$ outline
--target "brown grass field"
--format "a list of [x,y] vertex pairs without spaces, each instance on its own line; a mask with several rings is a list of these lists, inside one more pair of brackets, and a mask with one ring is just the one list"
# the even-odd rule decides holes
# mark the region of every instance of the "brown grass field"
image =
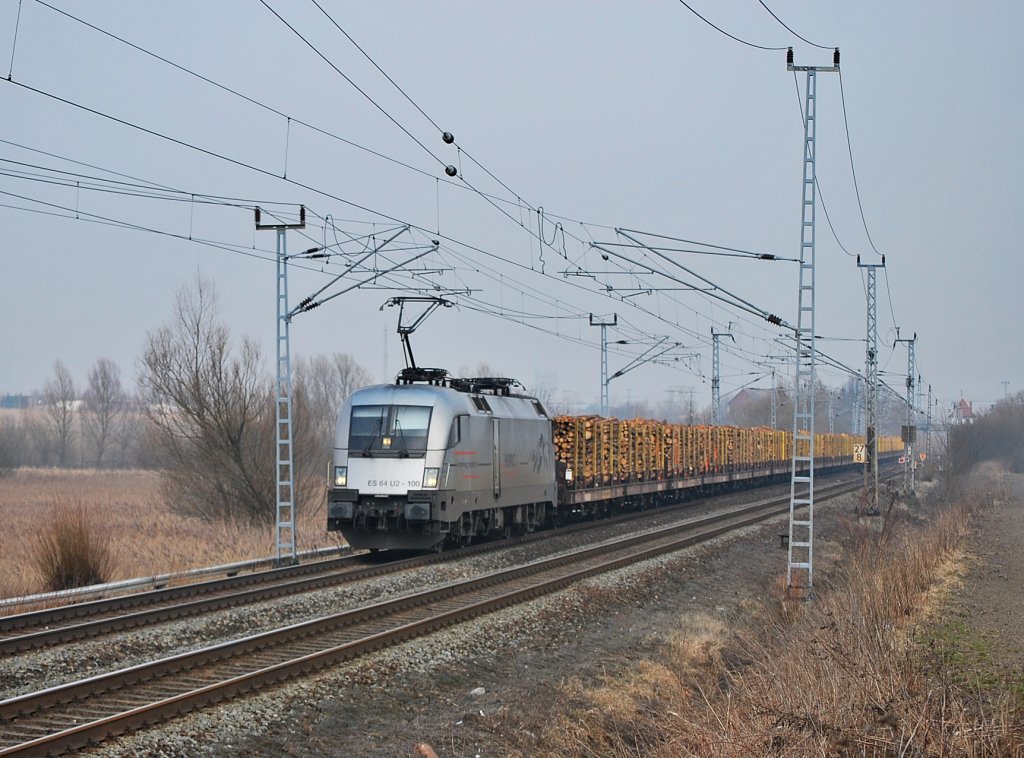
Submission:
[[659,648],[657,655],[629,669],[609,672],[605,681],[595,683],[573,678],[563,682],[561,700],[553,710],[548,703],[526,720],[526,727],[541,740],[518,755],[674,758],[688,756],[1024,756],[1024,688],[1018,666],[1004,669],[987,663],[986,638],[950,635],[942,617],[945,604],[958,585],[964,558],[962,544],[973,518],[993,496],[972,496],[940,510],[921,528],[902,525],[880,535],[856,528],[845,570],[810,603],[789,601],[781,583],[767,600],[749,605],[750,622],[730,629],[712,618],[691,618]]
[[[82,508],[90,525],[108,537],[112,551],[111,580],[139,577],[271,556],[275,553],[272,527],[260,529],[234,524],[210,524],[176,514],[161,496],[158,472],[137,470],[74,470],[21,468],[0,480],[0,519],[4,526],[0,534],[0,599],[47,591],[47,586],[37,566],[38,543],[59,508]],[[315,502],[297,510],[297,543],[300,551],[342,544],[340,537],[324,531],[324,503]]]

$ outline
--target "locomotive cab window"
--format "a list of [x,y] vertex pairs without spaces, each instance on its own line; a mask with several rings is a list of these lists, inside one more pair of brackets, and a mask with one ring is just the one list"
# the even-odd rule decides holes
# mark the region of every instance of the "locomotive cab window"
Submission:
[[349,450],[351,455],[407,457],[425,455],[432,408],[428,406],[382,405],[353,406],[350,422]]

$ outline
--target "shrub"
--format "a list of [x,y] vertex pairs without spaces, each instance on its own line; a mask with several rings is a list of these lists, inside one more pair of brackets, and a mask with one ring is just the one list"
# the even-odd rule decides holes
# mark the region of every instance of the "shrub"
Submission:
[[56,591],[106,582],[112,574],[114,560],[109,534],[91,522],[84,504],[80,501],[54,503],[49,509],[49,518],[47,524],[39,534],[31,554],[33,563],[43,583],[48,589]]

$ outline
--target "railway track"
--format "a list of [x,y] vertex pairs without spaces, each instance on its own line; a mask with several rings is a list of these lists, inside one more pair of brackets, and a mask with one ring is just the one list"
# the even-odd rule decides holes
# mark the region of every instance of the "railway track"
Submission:
[[[789,511],[788,495],[612,542],[536,561],[329,616],[0,701],[0,755],[61,752],[178,715],[236,695],[317,670],[563,588],[581,579],[674,551]],[[857,490],[860,485],[846,483],[818,491],[819,501]]]
[[[0,617],[0,658],[27,651],[214,612],[354,582],[526,543],[552,534],[544,531],[508,540],[477,544],[452,553],[418,555],[395,560],[354,555],[197,582]],[[630,512],[614,518],[574,525],[573,529],[584,530],[649,517]],[[667,514],[681,508],[688,508],[701,501],[690,501],[658,509]]]

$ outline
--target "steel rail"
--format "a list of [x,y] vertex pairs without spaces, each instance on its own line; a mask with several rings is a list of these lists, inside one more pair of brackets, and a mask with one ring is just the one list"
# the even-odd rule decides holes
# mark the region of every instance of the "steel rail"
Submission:
[[[471,618],[561,589],[581,579],[686,547],[787,512],[789,497],[780,497],[613,542],[538,561],[325,617],[44,690],[0,702],[0,755],[35,754],[66,750],[193,710],[204,705],[404,641]],[[858,484],[842,484],[822,495],[833,497],[860,489]]]
[[[508,540],[482,543],[444,554],[428,554],[388,561],[372,566],[365,566],[366,554],[353,555],[118,596],[0,617],[0,658],[22,652],[254,603],[411,569],[437,562],[455,560],[480,553],[526,543],[546,537],[551,532],[542,531]],[[628,513],[595,522],[579,523],[571,528],[582,531],[650,516],[645,514]],[[658,512],[669,513],[707,500],[703,498],[660,507]]]

